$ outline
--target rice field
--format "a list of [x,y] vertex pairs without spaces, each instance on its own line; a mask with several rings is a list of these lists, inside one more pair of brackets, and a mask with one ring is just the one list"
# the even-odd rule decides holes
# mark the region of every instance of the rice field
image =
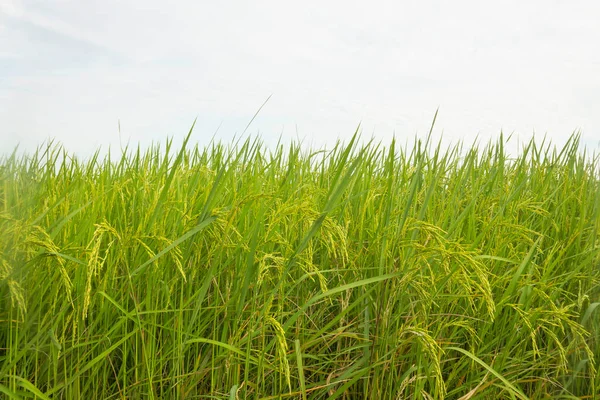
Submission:
[[309,150],[297,143],[267,147],[258,138],[227,144],[214,142],[204,148],[190,145],[191,130],[181,147],[174,148],[172,139],[146,150],[126,148],[118,159],[96,155],[84,160],[51,143],[33,154],[4,156],[0,161],[0,395],[7,399],[589,399],[600,397],[600,167],[598,156],[581,151],[575,134],[563,148],[531,140],[514,157],[506,153],[506,136],[486,145],[444,147],[427,139],[410,144],[361,142],[358,137],[329,149]]

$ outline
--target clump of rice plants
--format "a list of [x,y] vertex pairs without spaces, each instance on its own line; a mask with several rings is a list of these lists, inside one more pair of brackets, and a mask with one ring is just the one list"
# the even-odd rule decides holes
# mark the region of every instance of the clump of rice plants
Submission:
[[414,147],[359,142],[357,136],[328,150],[311,151],[297,143],[267,147],[255,138],[233,145],[215,143],[203,148],[189,146],[189,134],[180,150],[173,150],[172,141],[146,150],[125,150],[119,160],[94,156],[84,161],[53,143],[30,155],[4,157],[0,162],[0,391],[5,398],[70,399],[443,399],[594,398],[600,394],[600,186],[598,157],[580,151],[576,135],[561,149],[531,140],[514,158],[505,154],[505,137],[484,147],[448,147],[415,141]]

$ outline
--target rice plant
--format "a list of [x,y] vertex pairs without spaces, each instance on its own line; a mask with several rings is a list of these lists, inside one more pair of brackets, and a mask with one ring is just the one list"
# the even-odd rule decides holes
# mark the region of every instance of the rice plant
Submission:
[[442,147],[428,140],[403,147],[398,142],[361,144],[358,135],[329,149],[312,150],[295,143],[268,147],[255,138],[229,145],[215,142],[203,148],[190,145],[191,130],[180,149],[174,150],[172,139],[148,149],[125,149],[118,160],[98,154],[83,160],[51,142],[33,154],[4,156],[0,161],[0,393],[8,399],[482,399],[596,398],[600,393],[600,179],[598,157],[580,150],[576,134],[561,148],[530,140],[514,158],[505,153],[506,138],[484,145]]

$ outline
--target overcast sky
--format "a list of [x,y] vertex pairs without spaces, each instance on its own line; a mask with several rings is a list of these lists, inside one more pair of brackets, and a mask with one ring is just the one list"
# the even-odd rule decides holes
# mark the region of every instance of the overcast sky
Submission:
[[315,147],[350,137],[360,122],[364,135],[386,141],[393,136],[403,139],[426,135],[436,108],[440,110],[435,133],[449,141],[496,138],[501,131],[525,137],[545,134],[558,144],[574,130],[581,130],[584,143],[597,150],[600,146],[600,4],[596,1],[359,1],[218,1],[30,0],[0,0],[0,155],[12,151],[17,144],[29,151],[53,137],[71,151],[87,154],[99,147],[119,149],[119,141],[146,145],[171,136],[181,139],[197,116],[194,142],[206,143],[218,129],[216,138],[227,141],[241,132],[263,102],[272,95],[248,132],[259,133],[268,142],[297,136]]

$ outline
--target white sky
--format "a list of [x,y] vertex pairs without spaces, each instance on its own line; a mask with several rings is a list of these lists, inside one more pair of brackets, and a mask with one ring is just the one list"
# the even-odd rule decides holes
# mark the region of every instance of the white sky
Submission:
[[72,151],[87,155],[98,147],[119,149],[118,123],[120,119],[123,142],[148,144],[172,136],[180,140],[198,116],[193,140],[205,144],[219,127],[217,138],[228,141],[242,130],[268,96],[273,95],[248,131],[268,141],[298,136],[316,147],[350,137],[360,122],[364,135],[386,141],[394,135],[402,139],[426,135],[436,108],[441,109],[434,132],[449,141],[496,138],[502,130],[526,138],[535,132],[559,143],[573,131],[581,129],[584,143],[595,150],[600,147],[600,3],[596,1],[362,1],[218,1],[28,0],[0,0],[0,155],[12,151],[17,144],[28,152],[52,137]]

